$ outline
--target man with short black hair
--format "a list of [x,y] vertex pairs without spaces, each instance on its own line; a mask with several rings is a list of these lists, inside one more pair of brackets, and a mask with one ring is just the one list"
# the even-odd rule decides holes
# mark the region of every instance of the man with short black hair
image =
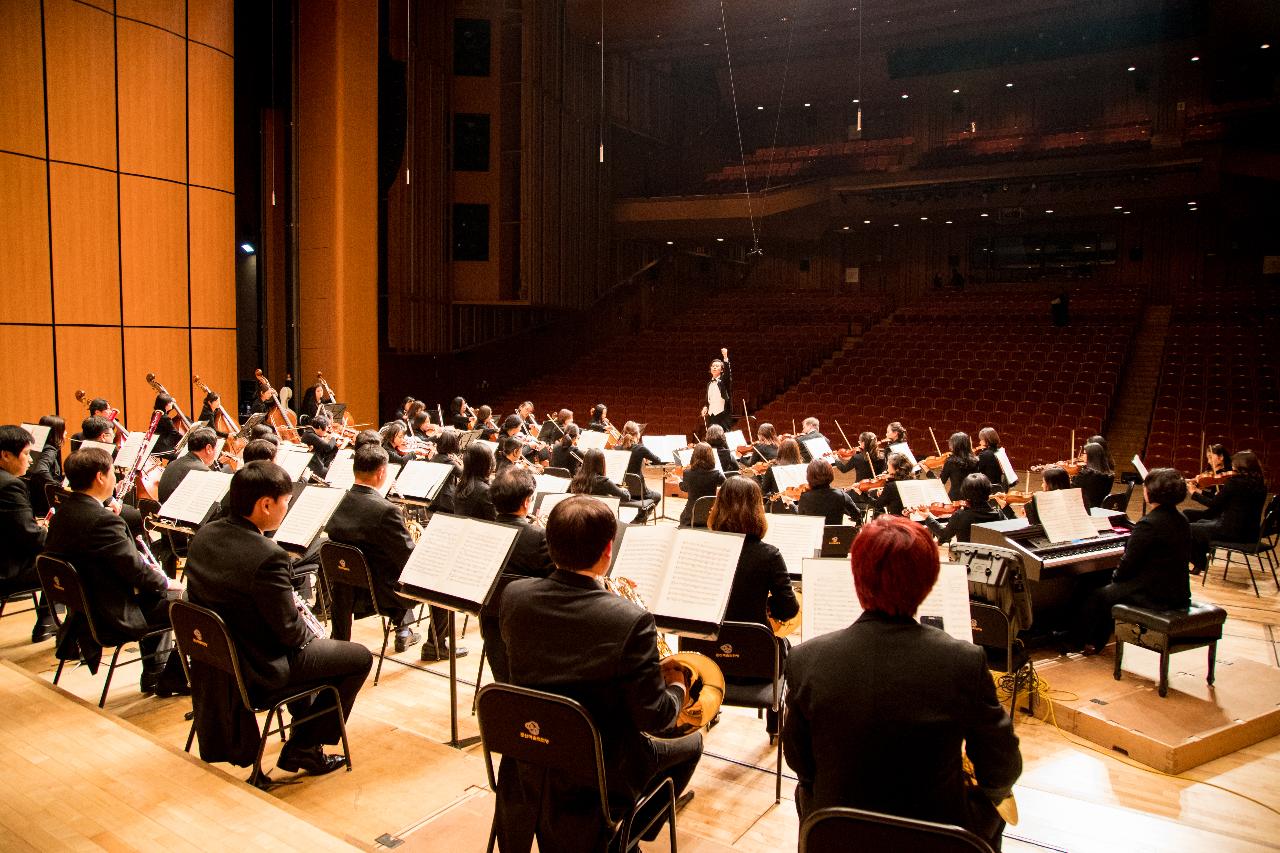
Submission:
[[[370,669],[373,657],[363,645],[324,638],[313,617],[293,592],[288,553],[263,534],[278,528],[287,512],[294,486],[284,469],[272,462],[251,462],[234,475],[231,486],[230,517],[206,524],[192,539],[186,571],[189,599],[214,611],[223,619],[239,653],[242,672],[251,689],[263,696],[287,690],[297,692],[323,684],[334,685],[339,692],[344,715],[348,715]],[[237,739],[239,717],[229,718],[235,705],[225,701],[228,683],[216,673],[193,664],[194,707],[202,757],[209,761],[228,760],[241,765],[252,763],[256,747],[256,730],[251,724],[242,730],[255,732]],[[325,755],[321,745],[340,742],[340,726],[332,713],[294,725],[276,765],[287,772],[303,770],[315,775],[331,772],[346,763],[340,756]],[[333,705],[328,691],[314,699],[290,703],[292,718],[302,719]]]
[[[142,654],[155,656],[145,660],[139,689],[164,697],[188,692],[180,660],[167,652],[172,642],[169,635],[143,637],[149,632],[169,625],[169,601],[181,594],[181,584],[169,578],[139,550],[124,520],[103,505],[114,493],[116,478],[110,454],[98,448],[82,448],[69,456],[63,469],[73,494],[62,501],[49,525],[45,551],[70,563],[80,577],[100,640],[111,646],[138,639]],[[68,660],[79,646],[81,656],[95,662],[99,653],[86,627],[73,613],[59,634],[58,656]]]
[[92,441],[110,444],[114,442],[114,429],[110,421],[103,417],[90,415],[82,421],[80,432],[73,434],[70,439],[70,451],[73,452],[79,449],[83,441]]
[[212,428],[202,427],[192,431],[187,437],[186,448],[187,452],[167,465],[159,481],[158,494],[161,503],[166,502],[189,472],[196,471],[209,472],[216,457],[217,435]]
[[[508,650],[513,683],[572,697],[586,708],[600,732],[612,809],[630,807],[636,796],[661,777],[670,777],[679,795],[691,779],[702,752],[701,732],[669,739],[645,736],[665,732],[675,724],[688,693],[679,665],[662,665],[657,654],[657,629],[652,615],[634,603],[605,591],[599,579],[609,568],[617,520],[605,504],[590,496],[576,495],[558,503],[549,517],[546,536],[549,552],[558,567],[549,577],[515,580],[504,592],[500,609],[500,632]],[[499,845],[502,850],[528,849],[535,834],[542,850],[599,850],[603,845],[597,804],[579,786],[503,757],[497,803]]]
[[[28,490],[23,480],[31,461],[29,450],[33,438],[24,428],[14,425],[0,426],[0,596],[40,588],[34,561],[45,544],[46,532],[34,519]],[[39,642],[53,635],[55,627],[47,607],[42,604],[37,614],[37,622],[32,633],[32,642]]]

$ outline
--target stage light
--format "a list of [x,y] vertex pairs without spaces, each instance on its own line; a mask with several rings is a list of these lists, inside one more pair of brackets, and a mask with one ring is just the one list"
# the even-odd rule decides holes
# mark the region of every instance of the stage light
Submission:
[[757,108],[757,110],[762,111],[764,110],[764,106],[760,105],[758,105]]
[[854,98],[853,100],[852,98],[852,103],[856,104],[860,103],[860,99],[858,98]]
[[1195,201],[1188,201],[1187,204],[1191,206],[1193,206],[1197,204],[1197,202]]
[[716,237],[718,238],[715,238],[717,242],[724,242],[726,238],[720,237]]
[[1129,210],[1125,210],[1121,212],[1125,215],[1128,215],[1132,212]]
[[1127,69],[1128,72],[1132,72],[1136,71],[1136,67],[1134,66],[1128,66]]
[[903,93],[901,96],[902,99],[908,99],[909,97],[910,96],[906,93]]
[[811,107],[811,103],[806,102],[803,106],[806,108],[807,108]]
[[953,222],[952,220],[946,220],[945,223],[949,225],[954,223]]
[[1005,85],[1006,88],[1011,88],[1015,85],[1011,82],[1007,82]]
[[922,221],[927,221],[929,217],[925,216],[921,216],[920,219]]
[[871,220],[867,219],[865,220],[863,220],[863,224],[871,224]]
[[842,230],[846,231],[850,230],[850,226],[846,225],[844,226],[843,226]]
[[249,255],[255,254],[255,248],[252,243],[245,242],[241,243],[239,247],[242,252]]
[[1190,58],[1191,63],[1192,62],[1196,62],[1200,61],[1200,56],[1196,55]]
[[899,223],[893,223],[893,227],[896,227],[894,228],[900,227]]
[[980,218],[985,218],[989,217],[989,213],[984,212],[980,214]]
[[1046,209],[1044,212],[1047,214],[1051,214],[1054,213],[1054,209]]
[[1268,49],[1272,46],[1268,43],[1264,43],[1260,45],[1260,49]]
[[960,93],[960,89],[958,88],[952,90],[953,94],[958,94]]
[[667,242],[666,240],[666,245],[670,245],[668,246],[674,245],[674,241],[668,240]]
[[1120,210],[1124,207],[1121,205],[1116,205],[1112,208],[1115,210]]

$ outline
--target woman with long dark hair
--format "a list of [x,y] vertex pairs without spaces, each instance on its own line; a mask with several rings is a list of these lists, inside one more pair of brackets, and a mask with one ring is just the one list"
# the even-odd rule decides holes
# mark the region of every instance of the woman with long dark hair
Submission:
[[489,494],[489,480],[494,468],[494,458],[486,446],[472,442],[464,451],[461,475],[455,491],[454,502],[454,512],[459,515],[486,520],[495,520],[497,514]]
[[725,475],[715,467],[714,450],[704,442],[694,446],[689,465],[685,469],[680,485],[681,490],[687,493],[686,503],[679,520],[679,527],[691,527],[693,507],[698,498],[715,495],[718,489],[725,481]]
[[63,471],[61,457],[61,451],[65,436],[65,420],[57,415],[46,415],[39,419],[38,424],[50,428],[44,445],[30,466],[26,476],[33,517],[40,518],[48,514],[49,504],[46,494],[46,486],[51,485],[55,488],[60,488],[63,483]]
[[1108,465],[1109,458],[1105,448],[1098,443],[1090,442],[1084,446],[1085,463],[1072,480],[1072,487],[1081,489],[1087,508],[1101,507],[1103,501],[1111,492],[1114,485],[1114,472]]
[[993,485],[1003,492],[1009,485],[1004,475],[997,453],[1001,447],[1001,441],[999,435],[993,427],[984,427],[979,432],[978,472],[983,473]]
[[1211,496],[1202,491],[1194,491],[1189,497],[1207,507],[1205,515],[1191,525],[1194,544],[1192,558],[1193,574],[1199,574],[1207,568],[1210,542],[1221,542],[1254,544],[1258,541],[1267,491],[1262,467],[1256,453],[1246,450],[1235,453],[1231,458],[1233,475],[1222,484],[1217,495]]
[[963,432],[956,432],[950,438],[949,443],[951,454],[944,463],[938,478],[947,485],[949,500],[954,501],[960,500],[962,486],[967,476],[978,471],[979,463],[978,457],[973,451],[971,440],[968,434]]

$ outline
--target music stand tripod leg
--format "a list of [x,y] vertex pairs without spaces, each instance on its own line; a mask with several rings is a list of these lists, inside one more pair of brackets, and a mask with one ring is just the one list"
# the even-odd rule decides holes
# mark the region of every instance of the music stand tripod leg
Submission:
[[450,716],[451,740],[446,744],[456,749],[465,749],[479,742],[481,738],[477,735],[459,740],[458,729],[457,688],[457,666],[455,624],[455,611],[449,608],[448,623],[448,630],[450,705]]

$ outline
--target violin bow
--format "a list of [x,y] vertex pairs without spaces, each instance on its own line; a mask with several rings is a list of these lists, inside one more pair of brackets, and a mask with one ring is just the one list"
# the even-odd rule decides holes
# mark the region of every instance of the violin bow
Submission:
[[833,421],[836,425],[846,445],[846,448],[852,451],[853,450],[852,446],[839,422],[833,418]]
[[1199,461],[1199,463],[1203,468],[1205,457],[1206,433],[1202,429],[1201,434]]
[[933,442],[935,446],[935,451],[940,457],[942,454],[933,429],[931,425],[928,428]]
[[[747,429],[747,435],[750,443],[754,444],[754,439],[752,436],[750,421],[751,419],[745,398],[742,398],[744,409],[744,418]],[[1201,455],[1203,456],[1203,451]]]

